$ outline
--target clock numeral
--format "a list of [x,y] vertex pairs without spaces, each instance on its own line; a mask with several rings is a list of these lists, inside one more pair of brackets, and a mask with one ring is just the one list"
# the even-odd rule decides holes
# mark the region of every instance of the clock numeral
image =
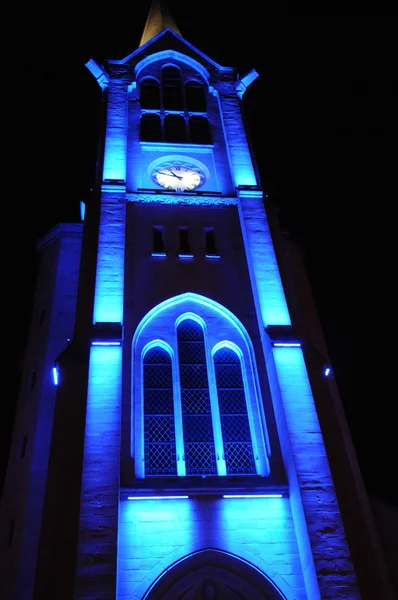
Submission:
[[180,170],[180,166],[176,166],[175,169],[175,170],[179,171]]
[[178,192],[182,192],[183,191],[182,188],[178,188],[177,186],[176,191]]

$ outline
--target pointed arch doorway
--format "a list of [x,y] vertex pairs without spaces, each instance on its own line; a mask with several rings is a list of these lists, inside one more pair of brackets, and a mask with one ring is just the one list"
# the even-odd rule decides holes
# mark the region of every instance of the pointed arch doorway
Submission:
[[225,552],[211,549],[194,553],[179,561],[161,575],[150,588],[143,600],[282,600],[286,598],[265,575],[247,563]]

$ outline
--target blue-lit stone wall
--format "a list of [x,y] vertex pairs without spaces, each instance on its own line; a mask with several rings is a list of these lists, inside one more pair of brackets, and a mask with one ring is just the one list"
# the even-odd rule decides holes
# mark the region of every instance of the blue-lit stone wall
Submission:
[[122,380],[122,371],[121,346],[92,346],[90,355],[83,471],[80,509],[78,562],[76,568],[75,598],[101,597],[108,598],[114,597],[118,530],[118,510],[120,451],[120,404]]
[[103,180],[125,180],[126,172],[127,125],[127,89],[128,81],[126,77],[125,69],[120,69],[120,74],[116,68],[106,91],[107,105],[111,108],[107,112],[104,157],[103,176]]
[[271,388],[273,396],[283,454],[289,481],[289,490],[292,510],[308,596],[311,600],[319,598],[325,599],[346,598],[350,600],[359,600],[360,596],[353,567],[327,457],[326,452],[301,347],[275,347],[269,351],[267,363]]
[[107,190],[103,195],[101,207],[97,261],[97,269],[93,323],[102,322],[122,323],[123,319],[124,285],[124,247],[125,225],[125,203],[124,194],[115,189],[116,185]]
[[285,600],[307,600],[295,532],[288,500],[283,498],[257,499],[221,499],[209,500],[202,499],[154,500],[124,500],[120,502],[119,524],[117,600],[140,599],[161,574],[178,560],[194,552],[207,548],[222,550],[238,557],[257,568],[270,578],[283,594]]

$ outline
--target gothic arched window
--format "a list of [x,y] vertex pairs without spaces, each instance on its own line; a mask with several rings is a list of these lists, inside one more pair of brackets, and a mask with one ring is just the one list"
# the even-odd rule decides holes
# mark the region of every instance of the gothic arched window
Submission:
[[176,460],[175,431],[172,366],[171,357],[163,347],[153,347],[146,352],[143,362],[144,427],[144,445],[145,471],[146,475],[171,475],[177,473]]
[[142,321],[133,340],[133,442],[136,474],[139,479],[149,476],[175,476],[182,477],[267,475],[269,471],[267,441],[264,435],[263,414],[250,339],[236,318],[214,302],[204,298],[200,302],[192,299],[196,294],[187,294],[186,302],[170,299],[154,309]]
[[147,78],[142,80],[140,87],[140,100],[141,108],[146,109],[151,109],[160,110],[160,89],[158,81],[152,78]]

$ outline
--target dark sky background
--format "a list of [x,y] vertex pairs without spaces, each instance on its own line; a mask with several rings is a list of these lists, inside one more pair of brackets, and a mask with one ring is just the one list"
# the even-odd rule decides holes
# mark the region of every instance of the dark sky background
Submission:
[[[371,494],[398,505],[395,480],[397,450],[395,418],[397,394],[394,378],[394,281],[396,277],[395,220],[397,157],[397,122],[396,19],[391,17],[326,16],[291,13],[285,6],[273,14],[256,2],[243,3],[239,10],[225,0],[196,3],[171,0],[167,3],[185,39],[223,66],[237,66],[242,75],[254,67],[260,75],[244,95],[244,104],[264,189],[278,206],[281,223],[300,243],[366,487]],[[15,41],[4,65],[8,86],[2,97],[7,109],[3,123],[7,168],[3,235],[15,235],[15,254],[5,263],[10,290],[11,313],[6,318],[12,326],[11,347],[5,350],[12,380],[6,395],[3,390],[2,470],[4,474],[19,383],[21,362],[29,323],[35,278],[35,246],[37,239],[58,222],[79,220],[79,201],[87,199],[94,182],[100,90],[84,63],[89,59],[122,58],[137,48],[148,12],[149,2],[129,3],[114,1],[109,9],[86,6],[83,13],[78,8],[52,14],[33,5],[27,8]]]

